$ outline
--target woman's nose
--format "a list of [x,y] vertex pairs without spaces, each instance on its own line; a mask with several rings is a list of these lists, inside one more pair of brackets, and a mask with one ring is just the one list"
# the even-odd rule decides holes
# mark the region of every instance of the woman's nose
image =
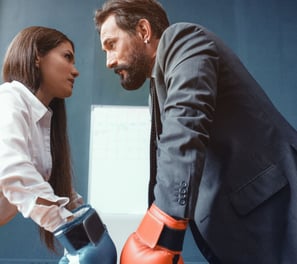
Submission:
[[77,67],[73,66],[72,74],[74,77],[75,78],[79,76],[79,71],[75,68]]

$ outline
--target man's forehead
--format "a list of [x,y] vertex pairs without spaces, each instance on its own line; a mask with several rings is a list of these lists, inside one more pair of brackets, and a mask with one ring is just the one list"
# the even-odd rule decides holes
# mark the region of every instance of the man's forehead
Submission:
[[103,43],[104,41],[104,40],[115,36],[120,29],[119,28],[116,23],[114,15],[111,15],[102,23],[100,33],[100,37],[102,41]]

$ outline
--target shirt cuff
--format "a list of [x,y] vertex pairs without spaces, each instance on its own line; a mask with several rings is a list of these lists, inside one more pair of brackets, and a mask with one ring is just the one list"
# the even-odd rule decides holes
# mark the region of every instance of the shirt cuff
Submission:
[[48,206],[39,204],[35,204],[30,214],[31,219],[39,225],[48,231],[53,232],[59,227],[67,222],[67,218],[73,215],[72,212],[71,212],[64,207],[68,202],[70,200],[67,198],[60,198],[56,201],[53,202],[59,202],[59,206],[55,205]]

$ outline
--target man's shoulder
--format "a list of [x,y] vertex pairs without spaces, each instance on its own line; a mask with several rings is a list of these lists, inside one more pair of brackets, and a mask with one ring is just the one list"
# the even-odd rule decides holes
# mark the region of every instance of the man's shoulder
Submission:
[[205,27],[201,25],[196,23],[183,22],[179,22],[177,23],[171,24],[163,33],[160,39],[161,43],[167,43],[166,46],[169,43],[174,43],[179,40],[183,40],[187,41],[194,38],[199,37],[203,37],[203,38],[209,35],[210,31]]
[[207,29],[201,25],[196,23],[184,22],[177,22],[172,24],[166,29],[164,33],[167,31],[181,31],[187,29]]
[[179,38],[190,34],[196,32],[204,32],[205,34],[209,34],[207,33],[210,32],[207,28],[201,25],[196,23],[184,22],[180,22],[172,24],[163,32],[162,38],[173,38],[177,36],[179,36]]

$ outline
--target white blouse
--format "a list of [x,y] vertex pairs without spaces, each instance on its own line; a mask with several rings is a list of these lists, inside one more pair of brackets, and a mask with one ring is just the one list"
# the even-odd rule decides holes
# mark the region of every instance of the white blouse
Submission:
[[[52,165],[50,143],[50,128],[52,112],[41,103],[24,85],[14,80],[13,82],[0,85],[0,225],[4,224],[13,218],[19,210],[25,218],[30,217],[40,226],[51,232],[65,222],[67,217],[73,214],[64,207],[69,203],[69,198],[56,196],[51,186],[48,182],[51,172]],[[59,206],[54,205],[48,206],[36,204],[37,197],[54,202],[58,202]],[[78,201],[82,198],[78,195],[74,195],[73,199]]]

